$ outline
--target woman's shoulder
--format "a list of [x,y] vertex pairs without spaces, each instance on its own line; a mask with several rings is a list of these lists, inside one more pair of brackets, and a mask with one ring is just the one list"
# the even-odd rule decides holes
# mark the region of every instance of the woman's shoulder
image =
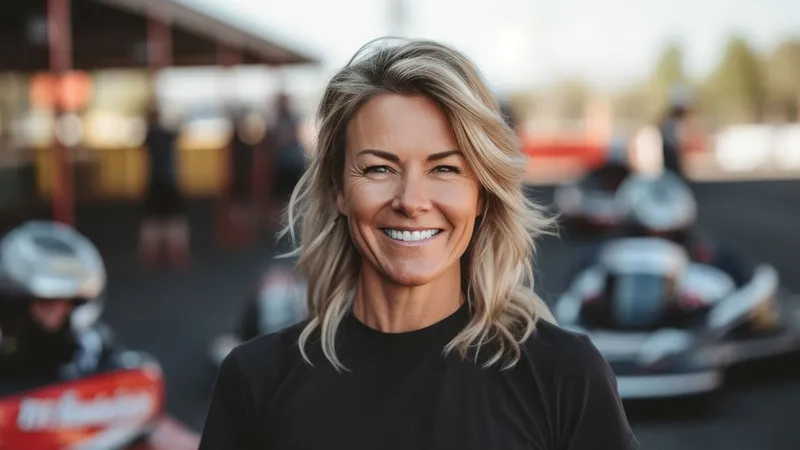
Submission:
[[546,320],[538,320],[535,330],[525,343],[524,347],[529,356],[538,362],[546,362],[551,366],[566,372],[574,372],[593,373],[606,378],[610,369],[605,359],[586,334],[568,330]]
[[536,323],[534,331],[525,343],[526,347],[542,350],[561,352],[567,348],[578,347],[582,347],[591,342],[585,334],[566,329],[552,322],[540,318]]
[[309,320],[304,320],[293,325],[289,326],[277,331],[261,335],[247,341],[237,346],[234,350],[242,357],[246,359],[268,359],[275,363],[274,359],[280,359],[298,349],[298,340],[303,330],[308,324]]
[[275,380],[285,371],[302,361],[302,357],[299,348],[298,340],[308,321],[306,320],[278,331],[256,337],[239,345],[233,349],[223,362],[223,366],[234,367],[247,381],[258,380],[264,381]]
[[546,384],[546,389],[557,393],[552,398],[559,399],[553,409],[559,417],[557,421],[561,426],[556,432],[559,448],[586,449],[600,448],[634,450],[640,448],[627,420],[618,392],[616,378],[609,364],[587,335],[562,328],[557,325],[542,320],[538,322],[536,330],[524,345],[535,375],[548,379],[553,384]]

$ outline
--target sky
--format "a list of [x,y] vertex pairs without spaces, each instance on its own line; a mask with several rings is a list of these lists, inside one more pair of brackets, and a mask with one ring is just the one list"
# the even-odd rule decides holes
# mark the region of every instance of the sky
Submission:
[[[408,20],[403,34],[410,37],[423,37],[444,41],[467,53],[478,65],[492,85],[500,91],[527,89],[565,77],[578,76],[601,88],[615,88],[647,76],[665,43],[677,40],[683,44],[689,75],[702,76],[714,68],[726,40],[731,33],[743,34],[755,48],[768,49],[787,36],[800,37],[800,0],[405,0]],[[345,63],[358,48],[370,39],[393,33],[389,12],[390,0],[179,0],[184,3],[269,36],[275,35],[324,56],[324,73],[328,74]]]

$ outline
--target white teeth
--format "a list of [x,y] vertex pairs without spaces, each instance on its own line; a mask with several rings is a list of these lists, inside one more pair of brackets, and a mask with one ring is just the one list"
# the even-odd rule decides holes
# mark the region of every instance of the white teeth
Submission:
[[418,231],[412,231],[414,232],[389,229],[383,229],[384,233],[391,238],[396,240],[409,242],[425,240],[434,236],[441,231],[437,229],[433,229]]

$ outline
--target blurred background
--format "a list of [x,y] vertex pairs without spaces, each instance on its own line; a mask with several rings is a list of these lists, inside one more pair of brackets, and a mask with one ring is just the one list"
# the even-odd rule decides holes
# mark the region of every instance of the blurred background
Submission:
[[[678,101],[691,101],[691,111],[681,123],[680,166],[698,200],[700,227],[747,258],[774,264],[787,288],[800,293],[800,119],[800,3],[795,0],[608,0],[604,1],[480,0],[6,0],[0,8],[0,233],[36,217],[72,223],[98,246],[108,268],[109,286],[104,318],[128,346],[155,354],[165,370],[167,410],[190,429],[202,427],[215,371],[206,354],[213,337],[235,328],[243,306],[271,260],[279,208],[303,166],[293,148],[313,146],[313,114],[327,78],[368,40],[385,35],[433,38],[456,46],[475,60],[513,120],[530,163],[525,177],[534,199],[554,206],[554,187],[575,182],[612,159],[613,142],[629,147],[643,127],[663,125]],[[732,377],[720,406],[702,418],[670,405],[651,406],[666,413],[630,417],[645,449],[796,449],[799,441],[800,375],[778,376],[766,369]],[[538,266],[541,295],[553,301],[568,284],[567,272],[588,243],[567,233],[543,241]]]

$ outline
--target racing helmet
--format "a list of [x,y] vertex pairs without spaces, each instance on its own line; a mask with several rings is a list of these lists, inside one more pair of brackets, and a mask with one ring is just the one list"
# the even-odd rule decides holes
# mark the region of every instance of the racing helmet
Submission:
[[615,199],[615,206],[623,220],[623,234],[631,237],[638,236],[660,237],[680,243],[684,242],[695,223],[697,214],[697,206],[694,196],[684,181],[677,175],[669,171],[664,171],[656,175],[634,174],[624,181],[617,192]]
[[[0,240],[0,360],[30,350],[49,352],[63,341],[73,339],[80,332],[92,326],[101,315],[106,284],[106,272],[100,253],[90,240],[69,226],[47,221],[32,221],[12,230]],[[44,331],[32,318],[31,306],[66,300],[72,306],[67,317],[57,330]]]

